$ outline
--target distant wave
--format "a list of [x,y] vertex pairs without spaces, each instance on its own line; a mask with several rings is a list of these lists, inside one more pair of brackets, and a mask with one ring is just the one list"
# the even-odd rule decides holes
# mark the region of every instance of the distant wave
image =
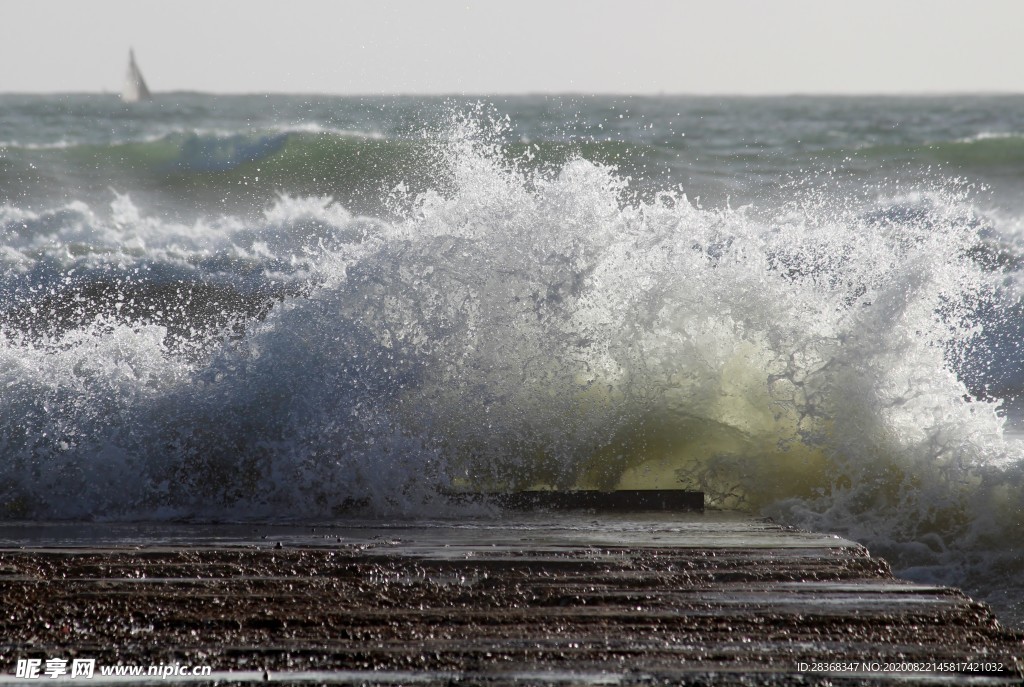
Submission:
[[983,131],[974,135],[957,139],[956,142],[961,143],[973,143],[981,141],[1008,139],[1024,139],[1024,133],[1018,132],[1009,132]]
[[[938,164],[952,171],[974,171],[988,175],[998,173],[1024,177],[1024,134],[984,132],[974,136],[950,140],[938,140],[924,143],[906,144],[866,145],[855,149],[857,157],[877,160],[893,165],[903,161],[912,161],[918,164]],[[831,153],[837,156],[845,155],[847,151],[837,150]]]
[[300,122],[292,124],[276,124],[244,131],[224,129],[161,126],[145,134],[125,137],[116,137],[99,144],[94,140],[95,132],[86,137],[63,137],[58,140],[39,142],[12,140],[0,140],[0,148],[9,149],[13,152],[19,149],[28,150],[59,150],[77,147],[110,146],[117,146],[142,143],[156,143],[166,139],[173,139],[179,137],[196,137],[203,139],[231,138],[241,136],[256,138],[277,134],[308,133],[367,139],[384,139],[385,135],[378,131],[364,131],[356,129],[347,129],[327,126],[317,122]]
[[[10,146],[4,150],[7,164],[0,166],[0,203],[24,205],[25,198],[46,199],[70,195],[93,205],[107,203],[111,189],[140,198],[149,196],[188,211],[238,210],[271,204],[280,192],[298,196],[329,196],[357,211],[378,214],[387,210],[381,202],[397,186],[412,192],[447,188],[451,181],[443,164],[439,164],[438,141],[421,138],[389,138],[375,132],[349,131],[314,125],[280,126],[252,133],[202,129],[165,132],[107,144],[62,141],[48,145]],[[665,156],[656,147],[614,141],[536,142],[510,144],[506,151],[509,160],[526,161],[533,167],[556,167],[577,156],[616,166],[626,176]]]

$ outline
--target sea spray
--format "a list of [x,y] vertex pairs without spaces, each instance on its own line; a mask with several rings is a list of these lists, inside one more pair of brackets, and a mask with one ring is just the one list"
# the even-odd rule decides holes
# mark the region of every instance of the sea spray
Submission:
[[[960,352],[984,358],[985,313],[999,312],[1001,276],[982,261],[985,228],[965,193],[941,186],[863,201],[833,194],[803,193],[781,207],[703,208],[676,189],[638,195],[617,169],[580,158],[541,167],[507,155],[489,130],[469,120],[454,125],[435,163],[446,167],[434,190],[390,193],[391,220],[360,218],[327,198],[281,196],[259,217],[205,217],[192,225],[145,214],[122,193],[104,220],[82,202],[44,213],[4,209],[9,317],[0,340],[0,508],[7,518],[323,518],[346,512],[418,516],[451,513],[440,493],[454,489],[683,487],[704,489],[712,506],[747,509],[856,538],[916,577],[981,586],[987,577],[1021,575],[1021,453],[1005,438],[997,401],[981,398],[966,385]],[[57,303],[78,303],[57,328],[39,326]],[[235,302],[205,290],[213,283],[242,296]],[[113,285],[102,290],[73,289],[82,280]]]

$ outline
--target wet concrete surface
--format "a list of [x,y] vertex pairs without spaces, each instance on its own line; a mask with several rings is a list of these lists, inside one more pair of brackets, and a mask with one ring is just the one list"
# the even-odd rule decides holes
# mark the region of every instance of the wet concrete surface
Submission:
[[272,682],[354,684],[833,684],[1024,684],[1024,635],[1002,627],[989,609],[953,589],[912,584],[893,578],[886,563],[852,542],[735,517],[708,514],[606,517],[561,515],[504,521],[403,523],[357,522],[310,525],[9,525],[0,527],[0,683],[13,681],[18,658],[95,658],[98,665],[210,665],[220,683]]

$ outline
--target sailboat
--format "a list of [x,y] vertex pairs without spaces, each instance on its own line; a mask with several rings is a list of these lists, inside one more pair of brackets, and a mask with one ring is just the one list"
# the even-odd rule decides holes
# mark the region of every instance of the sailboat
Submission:
[[134,51],[130,48],[129,55],[129,61],[125,84],[121,95],[122,101],[126,103],[133,103],[143,101],[151,100],[152,96],[148,88],[135,60]]

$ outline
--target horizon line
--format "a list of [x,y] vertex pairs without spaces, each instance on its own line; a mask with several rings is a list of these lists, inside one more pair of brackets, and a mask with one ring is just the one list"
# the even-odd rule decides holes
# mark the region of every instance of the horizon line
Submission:
[[[939,97],[974,97],[1023,96],[1024,91],[996,90],[961,91],[865,91],[861,92],[809,91],[762,92],[754,93],[731,92],[665,91],[654,92],[612,91],[589,92],[583,91],[469,91],[461,92],[451,91],[429,92],[407,91],[363,92],[275,91],[233,91],[223,92],[189,89],[151,90],[153,97],[176,95],[328,97],[347,97],[354,98],[377,97],[471,98],[484,97],[626,97],[649,98],[677,97],[712,98],[799,98],[828,97],[832,98]],[[0,91],[0,96],[73,96],[91,95],[119,97],[119,90],[110,89],[98,91],[73,90],[69,91]]]

